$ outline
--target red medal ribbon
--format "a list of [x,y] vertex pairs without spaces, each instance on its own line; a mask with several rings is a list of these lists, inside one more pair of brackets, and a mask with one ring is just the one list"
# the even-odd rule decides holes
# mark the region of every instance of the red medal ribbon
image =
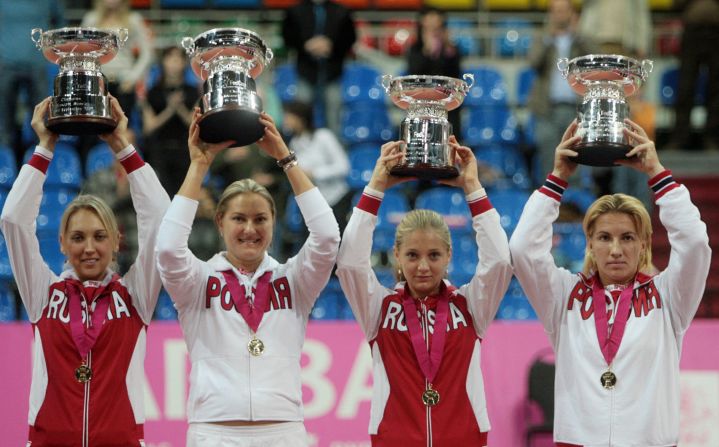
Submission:
[[619,348],[630,313],[631,309],[631,298],[633,294],[633,288],[631,284],[621,292],[615,311],[615,318],[611,333],[612,334],[608,334],[608,319],[605,298],[605,291],[597,274],[593,279],[592,290],[595,323],[598,340],[603,356],[610,366]]
[[258,278],[254,291],[252,304],[246,297],[245,288],[241,286],[237,278],[231,270],[222,271],[222,272],[236,308],[242,316],[252,331],[256,333],[267,307],[269,300],[269,288],[270,278],[272,273],[269,270]]
[[424,339],[421,326],[417,314],[417,309],[415,304],[415,300],[405,289],[402,303],[404,310],[406,322],[409,332],[415,356],[426,379],[431,383],[435,377],[438,371],[442,360],[444,347],[446,338],[449,302],[443,283],[440,287],[433,334],[431,347],[429,341],[429,329],[427,329],[428,335],[428,340]]
[[[104,324],[110,302],[109,298],[111,291],[115,289],[119,276],[115,274],[105,286],[99,287],[85,287],[80,281],[73,279],[66,279],[65,281],[69,304],[70,324],[73,340],[82,359],[86,358],[88,353],[96,343]],[[86,305],[86,312],[88,316],[88,324],[84,324],[82,320],[82,303],[83,299]],[[92,303],[96,304],[93,311]]]

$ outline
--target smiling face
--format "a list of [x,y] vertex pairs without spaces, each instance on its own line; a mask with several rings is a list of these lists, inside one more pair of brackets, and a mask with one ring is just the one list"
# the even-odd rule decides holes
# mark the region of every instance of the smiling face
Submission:
[[270,203],[263,197],[257,193],[245,192],[228,199],[226,208],[223,214],[217,218],[217,225],[227,248],[227,258],[235,267],[239,267],[249,271],[255,271],[262,261],[265,253],[272,240],[274,220]]
[[96,213],[90,209],[80,208],[69,217],[65,231],[61,236],[61,246],[62,250],[81,281],[94,280],[98,281],[102,280],[115,252],[119,249],[118,238],[110,233]]
[[620,212],[611,212],[603,214],[596,219],[593,231],[588,242],[590,251],[596,263],[597,270],[604,285],[615,284],[627,284],[631,282],[638,271],[642,252],[646,249],[646,243],[639,236],[635,223],[629,214]]
[[451,251],[441,236],[434,229],[417,229],[410,232],[404,237],[400,246],[395,248],[394,254],[412,296],[416,298],[423,298],[438,292],[451,258]]

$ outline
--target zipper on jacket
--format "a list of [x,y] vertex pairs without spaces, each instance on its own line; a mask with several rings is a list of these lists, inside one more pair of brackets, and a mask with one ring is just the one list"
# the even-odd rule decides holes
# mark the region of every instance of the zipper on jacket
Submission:
[[[422,325],[423,333],[425,341],[425,346],[429,353],[430,348],[429,337],[429,323],[427,313],[427,308],[424,302],[421,303],[422,317]],[[433,436],[432,425],[432,417],[431,406],[426,406],[426,419],[427,447],[432,447],[432,440]],[[425,377],[425,389],[429,386],[429,382]]]
[[[83,412],[82,435],[82,447],[89,447],[89,416],[90,390],[90,386],[91,380],[89,380],[84,383]],[[87,365],[92,371],[92,351],[89,351],[87,357]]]

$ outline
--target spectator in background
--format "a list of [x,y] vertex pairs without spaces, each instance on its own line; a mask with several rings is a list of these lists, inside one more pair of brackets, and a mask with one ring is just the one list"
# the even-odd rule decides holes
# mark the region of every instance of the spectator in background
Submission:
[[679,77],[675,107],[675,122],[674,133],[667,147],[673,149],[680,149],[688,147],[691,127],[690,117],[694,102],[695,89],[701,68],[708,70],[706,93],[706,107],[707,113],[704,128],[704,148],[711,150],[719,150],[719,50],[719,0],[678,0],[674,4],[682,7],[682,19],[684,27],[679,57],[680,61]]
[[64,3],[60,0],[14,0],[12,1],[0,1],[0,142],[15,149],[16,158],[21,159],[25,149],[22,145],[20,136],[22,125],[18,120],[18,106],[23,92],[26,92],[25,108],[31,112],[34,106],[49,94],[52,85],[48,75],[48,63],[31,38],[31,29],[40,28],[44,31],[64,26]]
[[93,9],[84,15],[81,26],[113,29],[124,28],[128,29],[128,38],[123,47],[111,61],[102,66],[102,71],[108,79],[108,88],[111,94],[117,98],[122,108],[129,118],[136,104],[135,89],[137,82],[143,79],[152,61],[152,53],[153,49],[150,30],[145,24],[143,17],[139,13],[131,11],[130,0],[95,0]]
[[325,122],[330,129],[339,134],[339,118],[341,110],[340,80],[344,63],[356,39],[355,27],[349,9],[331,0],[304,0],[288,10],[282,23],[282,34],[286,48],[296,51],[296,64],[299,77],[298,99],[315,105],[315,109],[324,113],[325,120],[317,120],[321,123]]
[[[417,28],[417,39],[408,52],[407,63],[407,75],[437,75],[460,78],[461,55],[450,39],[446,24],[446,13],[436,8],[425,8],[420,13]],[[448,113],[448,119],[452,125],[454,134],[461,134],[461,124],[459,108]]]
[[284,124],[284,130],[290,138],[288,145],[297,155],[299,165],[318,188],[332,208],[341,230],[343,229],[349,212],[351,199],[346,178],[349,172],[350,166],[347,154],[333,132],[326,128],[315,128],[314,123],[312,105],[300,102],[285,103]]
[[601,53],[608,54],[618,54],[640,59],[648,56],[651,50],[652,34],[652,24],[648,0],[584,0],[579,25],[579,32],[581,36],[597,45]]
[[145,100],[141,101],[143,120],[143,133],[147,139],[147,160],[155,168],[164,187],[171,195],[179,189],[190,163],[186,138],[191,120],[193,108],[199,97],[198,87],[185,82],[184,74],[187,66],[187,60],[184,50],[178,47],[168,47],[162,51],[159,80],[149,91]]
[[571,88],[556,66],[558,58],[573,58],[593,53],[593,49],[590,43],[576,33],[578,14],[571,0],[549,0],[544,30],[541,39],[535,39],[529,58],[530,65],[537,73],[528,101],[528,108],[535,118],[535,138],[537,146],[537,152],[534,163],[539,165],[540,169],[533,169],[533,174],[540,177],[534,179],[536,184],[541,184],[544,178],[553,168],[556,142],[560,140],[566,128],[566,123],[574,120],[577,114],[577,104],[578,96]]

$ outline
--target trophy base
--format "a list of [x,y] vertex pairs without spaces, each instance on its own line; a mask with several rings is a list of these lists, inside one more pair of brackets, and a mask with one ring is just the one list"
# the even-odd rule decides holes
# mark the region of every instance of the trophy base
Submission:
[[390,174],[400,177],[415,177],[424,180],[433,180],[453,178],[457,177],[459,175],[459,171],[456,167],[450,166],[436,166],[425,163],[416,163],[418,164],[404,165],[397,165],[390,170]]
[[200,138],[204,141],[210,143],[218,143],[230,140],[234,140],[237,146],[245,146],[255,142],[264,135],[264,127],[259,121],[259,113],[241,107],[230,105],[208,111],[199,119],[198,124],[200,128]]
[[578,157],[571,157],[570,160],[583,165],[602,167],[611,167],[616,166],[615,161],[623,159],[627,159],[625,155],[632,149],[632,146],[621,143],[599,142],[592,142],[588,143],[582,143],[575,145],[572,149],[578,153]]
[[64,135],[98,135],[112,132],[117,126],[118,122],[111,118],[96,117],[90,116],[70,116],[66,117],[61,117],[49,118],[46,123],[46,128],[53,132]]

